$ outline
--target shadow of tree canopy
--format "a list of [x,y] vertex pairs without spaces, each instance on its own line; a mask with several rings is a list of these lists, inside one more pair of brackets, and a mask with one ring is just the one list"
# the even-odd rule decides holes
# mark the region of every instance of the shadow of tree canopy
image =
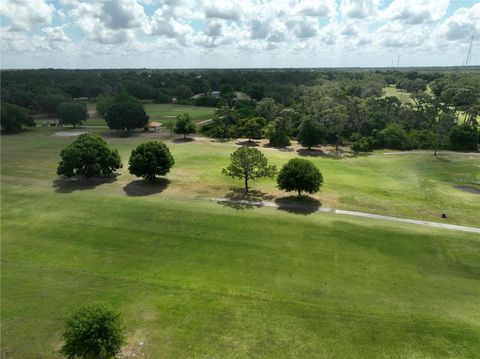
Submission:
[[314,198],[307,196],[288,196],[275,199],[275,203],[277,204],[279,210],[282,210],[290,213],[306,215],[311,214],[317,211],[321,206],[321,202]]
[[250,141],[246,140],[248,141],[238,141],[234,144],[241,146],[254,147],[258,147],[260,143],[257,141],[253,141],[255,140]]
[[309,157],[319,157],[332,159],[339,160],[347,158],[360,157],[365,157],[371,155],[371,153],[365,152],[350,152],[339,149],[338,154],[335,152],[327,152],[320,149],[307,149],[304,148],[297,150],[298,156]]
[[165,178],[157,178],[151,181],[141,180],[136,180],[132,181],[123,187],[124,192],[129,196],[139,197],[140,196],[147,196],[157,194],[162,192],[168,187],[171,182]]
[[172,139],[172,142],[177,144],[188,143],[195,141],[195,139],[190,137],[185,138],[181,137],[182,138],[176,138]]
[[229,207],[238,210],[242,210],[258,208],[263,206],[263,200],[272,200],[273,196],[263,192],[256,190],[251,190],[246,194],[243,188],[231,188],[229,193],[225,195],[225,200],[217,202],[225,207]]
[[88,178],[81,176],[77,176],[69,178],[64,176],[59,177],[53,181],[53,187],[57,193],[70,193],[76,191],[86,190],[90,190],[95,188],[100,185],[105,184],[112,183],[116,181],[119,174],[115,173],[109,176],[101,177]]
[[294,149],[290,147],[286,146],[273,146],[267,143],[262,146],[265,148],[270,148],[275,149],[282,152],[294,152]]

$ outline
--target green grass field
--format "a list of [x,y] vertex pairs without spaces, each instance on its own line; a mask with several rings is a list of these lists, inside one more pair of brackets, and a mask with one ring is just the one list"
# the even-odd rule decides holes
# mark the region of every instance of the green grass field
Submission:
[[413,102],[410,96],[410,93],[396,88],[395,85],[390,85],[386,87],[384,87],[384,97],[389,96],[394,96],[400,99],[400,100],[403,104],[412,103],[414,103]]
[[[131,148],[147,139],[140,135],[129,138],[114,137],[105,129],[94,130],[103,133],[111,146],[120,150],[124,164],[121,175],[109,183],[83,182],[79,185],[56,180],[55,171],[59,151],[75,138],[54,136],[55,129],[39,129],[2,137],[2,212],[2,269],[1,274],[2,358],[57,358],[63,324],[72,306],[101,299],[119,308],[125,321],[129,341],[123,355],[149,358],[223,358],[240,357],[285,358],[476,358],[480,349],[480,240],[479,235],[326,214],[303,215],[265,208],[239,210],[214,203],[210,198],[228,195],[232,188],[241,187],[241,182],[224,178],[220,173],[235,145],[201,138],[188,143],[167,142],[177,162],[163,185],[143,187],[141,182],[127,173],[126,166]],[[322,171],[326,182],[318,198],[324,206],[439,221],[439,212],[449,213],[448,223],[478,226],[479,195],[454,189],[454,184],[478,185],[480,175],[479,156],[462,154],[443,154],[437,158],[430,154],[374,155],[340,159],[310,157]],[[280,165],[297,154],[259,147],[273,163]],[[271,179],[255,183],[253,188],[275,197],[287,196],[276,189]]]
[[[170,104],[165,104],[145,103],[145,112],[150,116],[150,121],[156,121],[161,123],[172,120],[175,121],[175,117],[180,114],[189,113],[195,123],[202,121],[207,120],[213,117],[216,109],[211,107],[194,106]],[[95,103],[88,101],[87,105],[90,115],[89,119],[84,124],[88,126],[106,126],[106,122],[94,112],[95,110]],[[42,121],[51,121],[55,116],[41,116],[41,119],[37,120],[37,124],[40,125]]]
[[[209,119],[214,116],[215,108],[208,107],[192,106],[185,105],[165,104],[145,103],[145,110],[151,121],[156,121],[162,123],[169,121],[176,121],[176,116],[185,113],[189,113],[195,123]],[[106,125],[104,119],[96,117],[86,120],[86,125],[93,126],[102,126]],[[89,105],[94,109],[94,104]]]

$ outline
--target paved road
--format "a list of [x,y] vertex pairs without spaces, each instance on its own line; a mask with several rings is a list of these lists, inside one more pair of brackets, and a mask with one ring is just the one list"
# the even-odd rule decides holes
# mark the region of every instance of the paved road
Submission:
[[[419,151],[405,151],[389,152],[385,152],[381,153],[384,155],[403,155],[420,154],[424,154],[433,155],[433,150],[421,150]],[[453,154],[456,155],[480,155],[480,152],[466,152],[446,151],[437,151],[437,155]]]
[[[480,228],[476,227],[463,226],[444,223],[434,222],[389,216],[354,211],[350,211],[330,208],[325,207],[321,207],[316,210],[316,212],[326,212],[340,215],[344,215],[374,219],[396,222],[406,223],[444,229],[480,234]],[[224,198],[212,198],[213,201],[220,202],[236,203],[260,207],[281,208],[277,203],[269,201],[259,201],[235,200]],[[281,207],[284,208],[290,207],[294,209],[300,209],[301,204],[282,204]]]

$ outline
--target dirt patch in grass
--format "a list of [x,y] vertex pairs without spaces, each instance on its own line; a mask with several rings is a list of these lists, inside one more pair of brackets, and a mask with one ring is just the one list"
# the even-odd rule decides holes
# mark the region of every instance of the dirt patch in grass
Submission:
[[82,134],[87,133],[86,131],[58,131],[53,134],[53,136],[66,137],[71,137],[78,136]]
[[143,330],[137,330],[127,338],[127,344],[123,347],[119,357],[122,358],[133,358],[144,357],[144,353],[145,339],[146,335]]

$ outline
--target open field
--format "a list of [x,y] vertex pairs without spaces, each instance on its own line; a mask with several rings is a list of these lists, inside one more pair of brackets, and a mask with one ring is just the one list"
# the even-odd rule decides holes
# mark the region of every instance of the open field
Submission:
[[[239,209],[213,203],[210,198],[235,194],[232,188],[242,187],[240,181],[226,179],[220,174],[236,144],[200,138],[188,143],[166,140],[177,162],[167,179],[149,187],[127,173],[126,165],[131,148],[147,139],[144,134],[122,139],[103,129],[86,129],[102,133],[111,146],[120,150],[124,165],[121,175],[105,183],[61,181],[54,175],[59,153],[74,137],[53,136],[55,129],[39,129],[2,137],[2,314],[2,358],[56,358],[64,321],[70,309],[77,304],[102,299],[116,306],[122,313],[130,342],[123,353],[150,358],[310,357],[329,358],[476,358],[480,349],[480,239],[478,235],[365,219],[341,217],[325,213],[304,215],[277,209]],[[479,155],[445,153],[436,158],[427,152],[388,156],[377,152],[372,155],[340,159],[318,156],[309,158],[321,169],[326,182],[318,199],[323,206],[439,221],[439,212],[449,213],[448,223],[478,226],[479,195],[454,188],[458,184],[478,186],[480,175]],[[274,200],[287,195],[278,191],[270,179],[253,184],[259,198]],[[272,163],[280,165],[298,153],[260,147]]]
[[396,88],[395,85],[390,85],[386,87],[384,87],[384,97],[389,96],[394,96],[400,99],[401,102],[405,104],[414,102],[413,101],[410,97],[410,93]]
[[[191,106],[185,105],[165,104],[145,103],[145,110],[151,121],[163,122],[171,120],[175,120],[176,116],[183,113],[189,113],[195,123],[212,118],[216,109],[211,107]],[[88,126],[107,126],[104,120],[95,113],[95,103],[88,101],[87,106],[90,117],[84,124]],[[39,125],[43,121],[47,120],[48,121],[54,119],[54,116],[43,116],[43,114],[37,122]]]

